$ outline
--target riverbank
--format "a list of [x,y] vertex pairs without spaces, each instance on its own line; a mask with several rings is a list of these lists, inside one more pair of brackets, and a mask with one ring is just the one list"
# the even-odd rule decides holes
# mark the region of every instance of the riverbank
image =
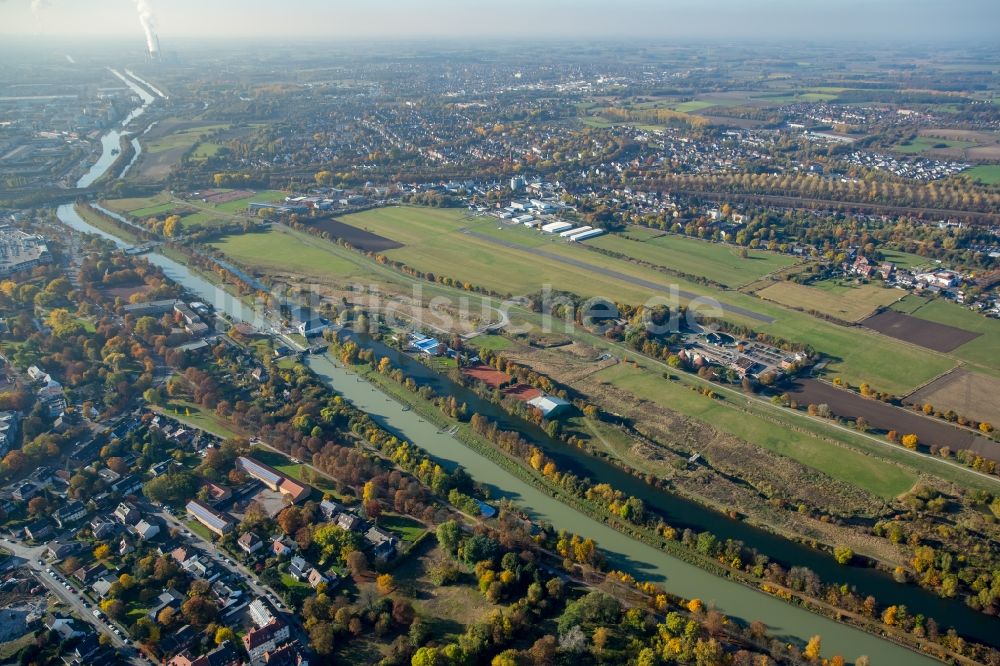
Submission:
[[[305,361],[324,381],[356,406],[392,430],[419,444],[444,466],[461,465],[476,480],[488,486],[494,496],[508,498],[534,518],[587,535],[596,540],[613,567],[632,573],[638,578],[660,584],[671,594],[686,598],[699,598],[735,619],[746,622],[757,619],[765,620],[772,634],[803,643],[816,634],[822,635],[824,644],[830,654],[867,655],[876,663],[935,664],[935,660],[859,630],[833,621],[721,577],[717,577],[641,542],[630,538],[556,500],[469,448],[376,389],[365,380],[340,368],[325,356],[308,356]],[[236,320],[244,320],[254,315],[245,311],[239,299],[228,295],[225,290],[194,275],[185,266],[154,253],[150,258],[163,268],[169,277]],[[79,230],[95,232],[80,219]]]
[[687,548],[677,541],[665,538],[648,528],[618,519],[597,505],[569,493],[522,460],[501,450],[476,433],[469,424],[445,415],[435,403],[408,389],[365,363],[349,366],[353,371],[430,421],[445,429],[463,444],[525,482],[592,519],[607,525],[627,537],[637,540],[717,576],[722,577],[799,607],[923,653],[931,653],[942,660],[954,660],[959,663],[972,664],[976,662],[939,644],[886,625],[878,621],[833,605],[780,584],[758,577]]

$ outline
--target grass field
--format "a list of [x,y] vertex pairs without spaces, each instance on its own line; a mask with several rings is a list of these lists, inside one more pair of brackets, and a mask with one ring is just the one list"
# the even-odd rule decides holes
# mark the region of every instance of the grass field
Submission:
[[684,413],[709,424],[718,429],[801,463],[837,479],[856,485],[882,497],[892,498],[908,490],[917,481],[917,475],[899,467],[807,434],[790,430],[780,425],[730,407],[685,388],[682,384],[665,380],[653,373],[624,364],[619,364],[599,372],[595,377],[648,399],[666,408]]
[[989,165],[982,165],[974,167],[962,173],[981,183],[989,185],[995,185],[1000,184],[1000,164],[993,164]]
[[179,148],[186,150],[197,143],[208,133],[221,129],[228,129],[229,125],[225,124],[206,124],[192,127],[182,126],[183,128],[150,141],[144,146],[145,150],[152,154],[163,152]]
[[809,286],[786,281],[775,283],[757,292],[759,296],[787,306],[809,311],[815,311],[848,322],[857,322],[871,314],[877,307],[889,305],[902,296],[902,292],[870,284],[864,285],[853,285],[845,281],[831,281],[818,282]]
[[971,148],[977,144],[965,141],[945,139],[930,137],[919,136],[910,141],[897,144],[892,149],[896,151],[907,154],[919,154],[934,149],[956,148],[960,149]]
[[239,263],[260,268],[304,275],[348,277],[365,273],[353,262],[348,250],[343,250],[332,244],[284,227],[276,226],[265,232],[243,234],[228,236],[211,244]]
[[716,106],[714,102],[703,100],[693,100],[673,105],[671,108],[676,111],[687,113],[695,112]]
[[223,438],[237,437],[241,434],[224,420],[213,412],[207,411],[188,401],[173,399],[168,406],[156,409],[174,419]]
[[223,148],[220,144],[208,142],[199,143],[192,155],[192,159],[199,160],[203,160],[214,156]]
[[143,219],[151,217],[164,217],[171,214],[181,215],[183,224],[189,229],[196,226],[211,227],[229,223],[252,202],[271,202],[284,200],[285,192],[268,190],[255,193],[251,196],[216,205],[195,200],[186,201],[177,199],[165,192],[149,197],[107,200],[103,203],[110,209],[132,218]]
[[995,373],[1000,370],[1000,320],[988,318],[961,305],[942,299],[933,299],[929,300],[911,295],[892,308],[915,317],[983,334],[954,350],[951,354],[964,360],[987,367]]
[[588,245],[630,256],[643,261],[687,274],[703,277],[730,287],[736,287],[753,281],[765,275],[794,264],[796,260],[789,256],[763,251],[749,250],[747,258],[740,257],[740,250],[732,246],[673,235],[663,235],[638,242],[626,239],[616,234],[610,234],[587,241]]
[[499,351],[511,348],[515,344],[507,338],[497,335],[483,334],[469,340],[470,344],[481,350]]
[[386,207],[349,215],[338,218],[343,223],[370,231],[376,234],[390,238],[405,245],[416,245],[437,237],[444,236],[468,224],[464,210],[405,207]]
[[881,250],[885,260],[895,263],[897,267],[907,269],[933,264],[935,260],[915,254],[894,250]]
[[381,527],[388,529],[400,535],[402,541],[411,543],[416,541],[427,529],[424,525],[409,517],[393,513],[386,513],[381,516],[378,522]]

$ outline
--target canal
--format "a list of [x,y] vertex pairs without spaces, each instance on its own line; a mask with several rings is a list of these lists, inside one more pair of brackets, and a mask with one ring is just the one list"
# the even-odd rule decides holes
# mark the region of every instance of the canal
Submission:
[[[488,486],[495,497],[507,497],[537,519],[596,540],[614,567],[630,572],[638,578],[660,584],[671,593],[687,598],[697,597],[730,616],[748,622],[758,619],[768,624],[773,635],[782,640],[804,642],[815,634],[823,636],[824,654],[841,654],[850,660],[862,654],[869,656],[874,664],[902,664],[927,665],[939,662],[877,637],[817,615],[727,579],[720,578],[649,545],[636,541],[556,500],[456,440],[348,370],[328,354],[307,357],[309,366],[329,385],[388,428],[416,444],[447,465],[461,465],[476,480]],[[167,275],[203,300],[238,320],[255,321],[255,316],[236,298],[188,270],[186,266],[153,252],[147,258],[164,270]],[[128,244],[86,223],[68,204],[58,208],[59,219],[77,230],[112,239],[122,248]],[[700,515],[707,510],[656,490],[662,499],[647,504],[669,518],[688,505]],[[629,484],[621,490],[631,493],[633,483],[655,490],[608,464],[603,473],[593,476],[618,487],[613,478]],[[391,354],[415,374],[427,372],[427,381],[437,381],[438,375],[399,352],[382,346],[386,354]],[[511,417],[459,386],[456,395],[471,394],[477,402],[467,401],[472,409],[482,401],[482,414],[493,417],[486,407],[496,410],[496,418],[503,426]],[[725,516],[712,512],[712,523],[703,527],[725,538]],[[955,606],[938,621],[968,628],[957,621],[964,606]],[[783,554],[798,546],[772,536],[783,548],[772,555],[783,561]],[[534,439],[538,433],[534,427],[524,433]],[[567,451],[553,450],[568,462]],[[566,449],[560,445],[552,444],[552,449]],[[916,590],[932,601],[930,594]],[[677,520],[677,524],[697,522]]]

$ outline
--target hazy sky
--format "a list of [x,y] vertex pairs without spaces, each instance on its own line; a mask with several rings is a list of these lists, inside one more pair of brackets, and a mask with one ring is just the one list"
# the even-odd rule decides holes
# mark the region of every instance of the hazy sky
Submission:
[[[906,40],[936,37],[950,41],[995,39],[1000,22],[1000,0],[490,0],[172,0],[145,0],[152,8],[164,48],[172,37],[210,36],[247,37],[261,35],[315,37],[372,36],[431,37],[435,36],[560,37],[661,37],[667,39],[715,38],[724,40],[777,39],[785,37]],[[0,33],[24,35],[108,35],[141,37],[135,0],[0,0]]]

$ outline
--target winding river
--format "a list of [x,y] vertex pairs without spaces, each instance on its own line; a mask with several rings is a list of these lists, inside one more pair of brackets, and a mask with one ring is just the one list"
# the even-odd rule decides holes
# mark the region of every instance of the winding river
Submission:
[[[123,131],[132,121],[141,116],[154,101],[156,97],[127,77],[115,70],[111,69],[111,73],[127,85],[142,101],[141,105],[129,113],[120,124],[120,128],[112,129],[101,137],[102,151],[101,156],[75,184],[78,189],[87,188],[107,173],[118,157],[122,137],[129,133]],[[138,139],[132,139],[133,147],[137,147],[136,156],[130,163],[129,168],[137,158],[141,150],[138,146]]]
[[[841,654],[851,660],[862,654],[869,656],[874,664],[901,664],[921,666],[939,663],[933,659],[861,631],[822,617],[732,581],[718,577],[648,545],[632,539],[552,498],[461,443],[343,367],[331,355],[307,356],[309,366],[333,388],[392,430],[426,450],[445,464],[460,465],[475,479],[489,486],[494,497],[507,497],[538,519],[596,540],[615,568],[628,571],[639,578],[659,583],[671,593],[688,598],[698,597],[726,614],[747,622],[758,619],[766,621],[773,635],[782,640],[802,642],[817,634],[822,636],[825,655]],[[200,299],[238,320],[254,321],[254,314],[238,299],[193,273],[186,267],[160,254],[152,253],[146,257]],[[123,248],[130,244],[88,224],[68,204],[58,208],[59,220],[75,229],[107,238]],[[956,624],[963,606],[956,604],[950,607],[953,612],[938,618],[943,624]],[[700,507],[687,502],[666,510],[671,516],[682,508]],[[996,621],[980,616],[996,629]],[[605,464],[607,474],[618,470]],[[625,475],[630,483],[646,485]],[[798,547],[781,540],[788,548]],[[780,559],[784,552],[773,553]],[[605,474],[596,478],[611,479]]]

